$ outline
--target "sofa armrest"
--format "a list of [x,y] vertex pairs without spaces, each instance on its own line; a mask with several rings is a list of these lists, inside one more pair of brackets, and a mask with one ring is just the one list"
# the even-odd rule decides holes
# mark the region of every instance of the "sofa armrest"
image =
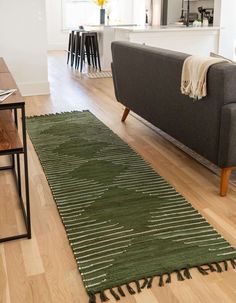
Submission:
[[221,118],[220,130],[219,145],[219,154],[218,161],[219,165],[221,168],[232,167],[236,166],[236,103],[229,103],[231,104],[227,104],[222,107]]

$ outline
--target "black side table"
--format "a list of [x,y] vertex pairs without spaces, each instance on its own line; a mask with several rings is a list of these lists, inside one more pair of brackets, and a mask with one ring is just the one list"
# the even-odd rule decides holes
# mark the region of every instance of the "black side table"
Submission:
[[[26,231],[25,233],[2,238],[0,238],[0,243],[21,238],[31,238],[31,225],[30,208],[29,185],[27,150],[26,124],[25,111],[25,103],[18,89],[13,95],[9,97],[0,104],[0,156],[7,155],[11,156],[11,165],[0,167],[0,171],[5,170],[12,170],[16,181],[19,198],[20,206],[22,210]],[[10,72],[6,70],[7,68],[2,58],[0,58],[0,89],[13,88],[18,88]],[[22,192],[23,191],[21,175],[21,168],[20,155],[23,155],[24,165],[24,169],[23,167],[25,186],[24,185],[25,196],[25,201],[23,201]],[[18,127],[18,111],[21,111],[22,125],[22,138],[23,142],[21,144]]]

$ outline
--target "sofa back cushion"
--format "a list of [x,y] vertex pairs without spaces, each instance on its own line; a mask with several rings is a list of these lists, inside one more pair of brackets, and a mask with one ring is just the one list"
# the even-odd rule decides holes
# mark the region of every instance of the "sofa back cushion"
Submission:
[[184,61],[188,55],[182,53],[125,42],[112,42],[112,49],[114,82],[116,90],[116,96],[119,102],[123,104],[145,119],[208,159],[218,165],[218,155],[219,137],[221,117],[221,108],[223,104],[234,102],[236,101],[236,67],[228,63],[220,63],[209,68],[207,80],[208,90],[208,95],[201,100],[195,101],[187,96],[181,94],[180,90],[182,66]]

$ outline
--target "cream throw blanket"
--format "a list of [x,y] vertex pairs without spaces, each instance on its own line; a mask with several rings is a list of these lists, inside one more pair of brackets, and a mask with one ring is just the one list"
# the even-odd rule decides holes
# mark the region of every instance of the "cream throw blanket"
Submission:
[[182,94],[188,95],[190,98],[194,98],[195,100],[199,100],[207,95],[207,73],[210,66],[217,63],[226,62],[230,62],[225,59],[209,57],[204,57],[193,55],[195,56],[188,56],[184,62],[182,70],[181,89]]

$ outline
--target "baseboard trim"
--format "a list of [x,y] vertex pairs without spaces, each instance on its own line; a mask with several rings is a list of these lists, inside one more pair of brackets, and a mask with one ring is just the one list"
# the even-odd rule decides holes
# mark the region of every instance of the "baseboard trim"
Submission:
[[50,86],[48,81],[46,82],[33,82],[17,83],[19,88],[22,95],[23,96],[30,96],[41,95],[45,95],[50,94]]

